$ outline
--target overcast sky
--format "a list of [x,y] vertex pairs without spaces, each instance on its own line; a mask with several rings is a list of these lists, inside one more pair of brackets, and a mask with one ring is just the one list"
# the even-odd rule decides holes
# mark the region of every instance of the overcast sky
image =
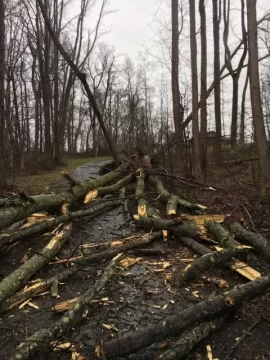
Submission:
[[[105,18],[105,23],[108,29],[111,29],[110,33],[106,34],[103,38],[103,40],[115,46],[117,53],[127,54],[134,59],[138,52],[142,50],[143,45],[151,46],[155,36],[154,30],[156,26],[155,20],[156,16],[161,18],[161,9],[166,7],[166,3],[168,5],[167,9],[170,10],[170,0],[110,0],[110,8],[116,11]],[[258,8],[258,18],[260,13],[267,9],[270,9],[270,0],[257,0]],[[234,0],[231,2],[237,4],[238,1],[240,9],[240,0]],[[206,3],[210,6],[212,2],[211,0],[206,0]]]
[[[156,33],[161,28],[159,36],[165,37],[164,45],[165,51],[164,65],[168,68],[166,79],[169,85],[170,77],[169,71],[170,65],[170,45],[171,39],[170,26],[170,6],[171,0],[109,0],[109,8],[114,11],[104,17],[102,28],[108,31],[100,40],[114,47],[117,55],[128,55],[135,63],[139,52],[140,52],[146,47],[151,50],[151,54],[161,57],[160,47],[157,44],[158,37]],[[189,86],[191,82],[189,47],[189,23],[188,4],[189,0],[184,0],[186,13],[184,17],[185,23],[184,32],[181,37],[180,44],[180,80]],[[239,41],[238,35],[241,35],[240,14],[241,0],[231,0],[231,11],[229,45],[233,50]],[[212,22],[212,0],[206,0],[207,20],[208,25],[207,29],[209,37],[208,47],[209,83],[213,77],[213,65]],[[230,118],[230,109],[231,91],[230,78],[222,83],[222,88],[225,94],[228,89],[228,95],[223,99],[225,106],[229,109],[226,112],[228,119]],[[92,27],[96,23],[98,16],[97,11],[103,0],[96,0],[96,10],[89,8],[89,17],[84,26]],[[270,0],[257,0],[258,20],[267,10],[270,11]],[[198,67],[200,63],[199,55],[200,37],[197,35],[198,57]],[[240,81],[240,97],[242,84],[244,81],[245,71],[243,71]],[[222,28],[221,30],[221,62],[223,63]],[[159,26],[158,21],[164,22],[164,18],[168,22]],[[197,12],[197,30],[199,27],[199,15]],[[75,4],[79,6],[81,0],[74,0]],[[236,57],[234,61],[236,66],[239,59]],[[196,4],[198,10],[198,0],[195,0]],[[155,73],[157,76],[157,67],[155,67]]]
[[142,49],[142,45],[148,45],[155,35],[151,27],[155,13],[158,8],[158,0],[110,0],[110,8],[116,11],[106,18],[106,25],[111,30],[103,39],[110,44],[115,46],[117,53],[128,54],[130,57],[135,58],[138,52]]

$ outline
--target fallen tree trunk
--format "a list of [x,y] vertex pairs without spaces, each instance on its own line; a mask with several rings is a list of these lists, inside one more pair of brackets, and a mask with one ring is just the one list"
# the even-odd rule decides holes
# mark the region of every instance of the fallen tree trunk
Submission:
[[145,182],[144,184],[145,176],[143,170],[141,170],[139,175],[136,176],[136,199],[138,208],[137,209],[137,214],[140,216],[147,216],[147,207],[148,209],[147,203],[144,197],[144,192]]
[[237,244],[236,244],[234,240],[230,235],[228,231],[221,225],[218,223],[214,221],[209,221],[207,222],[206,223],[206,227],[207,229],[221,245],[223,247],[228,249],[232,249],[236,247]]
[[[224,265],[234,270],[241,275],[250,280],[253,280],[260,276],[260,273],[250,267],[245,263],[235,259],[231,260],[228,260]],[[189,238],[183,237],[178,236],[178,239],[186,246],[190,248],[196,252],[202,255],[208,254],[212,252],[210,249],[199,243],[193,239]]]
[[110,199],[106,200],[103,200],[98,203],[87,209],[81,210],[74,212],[70,212],[59,216],[35,223],[34,224],[11,233],[4,233],[0,234],[0,249],[11,244],[18,240],[31,236],[47,232],[53,229],[62,223],[77,219],[83,217],[87,216],[96,215],[102,211],[107,210],[110,208],[120,205],[123,201],[122,199]]
[[212,250],[205,246],[201,244],[195,240],[191,238],[179,236],[176,237],[187,247],[191,249],[202,256],[208,254],[212,252]]
[[264,258],[269,259],[270,259],[270,245],[266,238],[264,238],[261,234],[252,232],[247,230],[242,227],[240,223],[236,222],[235,222],[230,225],[231,230],[234,232],[236,239],[243,241],[245,241],[252,245]]
[[117,169],[112,172],[95,179],[81,183],[64,192],[57,194],[45,194],[28,197],[24,200],[16,201],[10,201],[8,205],[0,206],[0,230],[20,220],[25,218],[35,212],[46,210],[62,205],[66,203],[70,204],[75,202],[91,190],[104,186],[122,177],[124,171],[126,171],[129,167],[129,163],[122,163]]
[[229,249],[218,251],[214,251],[208,254],[206,254],[199,258],[195,260],[190,264],[182,271],[175,272],[174,279],[178,285],[182,284],[184,282],[189,281],[195,278],[200,275],[206,270],[208,269],[224,263],[236,256],[240,255],[252,249],[244,249],[232,248],[234,249]]
[[156,232],[152,234],[138,235],[122,239],[122,244],[110,248],[100,252],[88,255],[72,261],[73,266],[60,272],[46,280],[42,280],[31,285],[20,292],[10,297],[5,303],[0,306],[0,313],[4,312],[15,307],[24,301],[41,293],[47,290],[51,287],[53,283],[58,282],[58,283],[62,282],[71,276],[77,273],[89,264],[109,259],[115,256],[121,252],[126,252],[132,249],[148,244],[153,241],[161,237],[161,232]]
[[140,330],[137,330],[130,334],[124,335],[108,342],[104,343],[104,351],[106,356],[111,359],[120,356],[126,355],[148,346],[155,342],[157,342],[172,336],[180,335],[184,331],[196,324],[202,321],[213,318],[222,312],[227,311],[228,309],[232,310],[240,306],[245,301],[247,301],[261,295],[270,289],[270,276],[266,276],[255,280],[243,285],[237,286],[221,295],[216,296],[208,299],[188,308],[176,315],[168,317],[166,321],[162,320],[162,322],[156,326],[150,326]]
[[164,186],[161,180],[156,177],[152,175],[149,176],[149,181],[154,185],[155,185],[157,193],[161,196],[160,197],[161,201],[167,204],[166,213],[169,215],[175,215],[177,210],[178,205],[182,207],[191,211],[197,210],[201,210],[205,209],[205,207],[201,205],[188,202],[188,201],[182,199],[176,195],[175,194],[171,194]]
[[129,175],[120,180],[115,183],[104,187],[100,187],[96,189],[91,191],[87,194],[85,198],[84,203],[88,203],[96,199],[97,197],[106,195],[111,194],[121,189],[134,180],[134,175],[133,173]]
[[27,261],[17,269],[9,275],[4,278],[0,284],[0,306],[12,295],[24,286],[27,282],[34,274],[51,260],[57,253],[65,243],[69,239],[71,234],[72,225],[73,224],[69,223],[64,225],[58,232],[50,241],[39,253],[34,255]]
[[158,358],[164,360],[174,360],[181,359],[189,354],[192,349],[200,342],[207,337],[213,332],[219,329],[224,323],[226,317],[220,317],[209,322],[204,322],[190,330],[184,333],[180,338],[175,341],[169,341],[169,349],[161,353]]
[[17,348],[10,360],[24,360],[29,359],[29,357],[37,353],[38,350],[48,350],[53,347],[52,341],[58,340],[69,330],[71,330],[82,320],[86,310],[92,299],[96,299],[99,294],[103,291],[108,282],[112,277],[114,275],[121,256],[121,254],[112,260],[104,272],[102,276],[96,283],[93,288],[91,288],[84,293],[77,301],[72,308],[68,311],[55,323],[49,327],[38,331],[31,336],[27,337]]
[[134,215],[133,217],[136,225],[140,226],[140,227],[148,229],[161,230],[168,230],[173,232],[178,235],[193,237],[197,237],[199,236],[199,232],[195,224],[184,222],[180,222],[176,220],[168,220],[160,218],[150,218],[142,216]]

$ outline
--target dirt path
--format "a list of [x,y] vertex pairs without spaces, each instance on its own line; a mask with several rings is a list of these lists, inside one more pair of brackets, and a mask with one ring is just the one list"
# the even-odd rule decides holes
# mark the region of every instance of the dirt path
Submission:
[[[104,296],[109,298],[110,302],[105,305],[94,305],[81,325],[63,339],[63,342],[70,341],[75,344],[78,351],[87,360],[96,359],[94,350],[97,344],[151,324],[165,323],[167,316],[175,314],[187,307],[196,303],[219,291],[211,285],[204,284],[199,280],[188,284],[180,289],[171,288],[166,280],[174,267],[184,268],[190,259],[194,257],[194,253],[173,240],[166,242],[160,240],[149,247],[159,249],[160,255],[141,257],[135,265],[121,272],[121,276],[114,278]],[[94,284],[107,263],[102,262],[86,268],[60,286],[59,291],[60,299],[53,299],[48,294],[31,300],[37,308],[26,305],[21,309],[15,308],[0,319],[0,354],[3,359],[9,359],[11,353],[21,340],[41,327],[48,326],[58,319],[61,314],[54,314],[52,307],[58,303],[76,297]],[[269,301],[266,296],[246,304],[232,316],[229,323],[204,341],[189,355],[188,359],[207,360],[206,345],[210,345],[213,353],[213,358],[222,360],[239,337],[243,335],[252,324],[262,316],[267,318],[260,323],[237,349],[231,358],[239,360],[254,359],[266,360],[270,358],[270,316]],[[59,255],[60,258],[66,258],[80,253],[82,244],[91,245],[109,241],[123,237],[135,231],[135,226],[128,218],[121,206],[95,218],[86,218],[74,223],[72,238]],[[39,249],[46,241],[46,237],[27,239],[19,244],[1,263],[0,271],[3,277],[15,268],[29,248]],[[78,181],[82,181],[92,177],[97,177],[100,167],[105,161],[90,163],[80,167],[72,172],[73,178]],[[120,359],[139,360],[146,359],[153,360],[158,358],[159,350],[159,344],[153,344],[152,346],[139,352]],[[227,281],[231,287],[235,284],[246,282],[240,276],[229,271],[215,270],[207,272],[206,276],[215,276],[220,277]],[[45,278],[62,270],[66,266],[62,264],[51,264],[40,272],[37,277]],[[38,355],[35,359],[70,359],[72,354],[65,352]],[[67,188],[66,182],[62,181],[51,190],[59,192]],[[254,267],[263,273],[267,269],[260,264],[255,264]]]

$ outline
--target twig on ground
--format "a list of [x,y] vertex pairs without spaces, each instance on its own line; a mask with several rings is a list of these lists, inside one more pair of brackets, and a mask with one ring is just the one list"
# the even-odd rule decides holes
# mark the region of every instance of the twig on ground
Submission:
[[261,319],[255,321],[247,330],[237,341],[233,347],[232,347],[223,360],[229,360],[231,356],[239,345],[241,344],[248,335],[250,335],[250,333],[261,321]]

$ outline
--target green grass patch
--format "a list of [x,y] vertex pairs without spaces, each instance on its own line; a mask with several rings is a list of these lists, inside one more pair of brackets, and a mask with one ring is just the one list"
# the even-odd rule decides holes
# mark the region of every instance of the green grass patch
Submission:
[[90,162],[94,162],[111,159],[111,157],[72,157],[67,160],[67,165],[63,166],[56,167],[52,170],[40,170],[35,174],[25,174],[14,176],[9,179],[9,184],[11,188],[19,189],[24,191],[28,194],[39,194],[43,193],[48,192],[49,187],[53,184],[57,183],[62,177],[60,171],[64,169],[70,172],[78,167]]

